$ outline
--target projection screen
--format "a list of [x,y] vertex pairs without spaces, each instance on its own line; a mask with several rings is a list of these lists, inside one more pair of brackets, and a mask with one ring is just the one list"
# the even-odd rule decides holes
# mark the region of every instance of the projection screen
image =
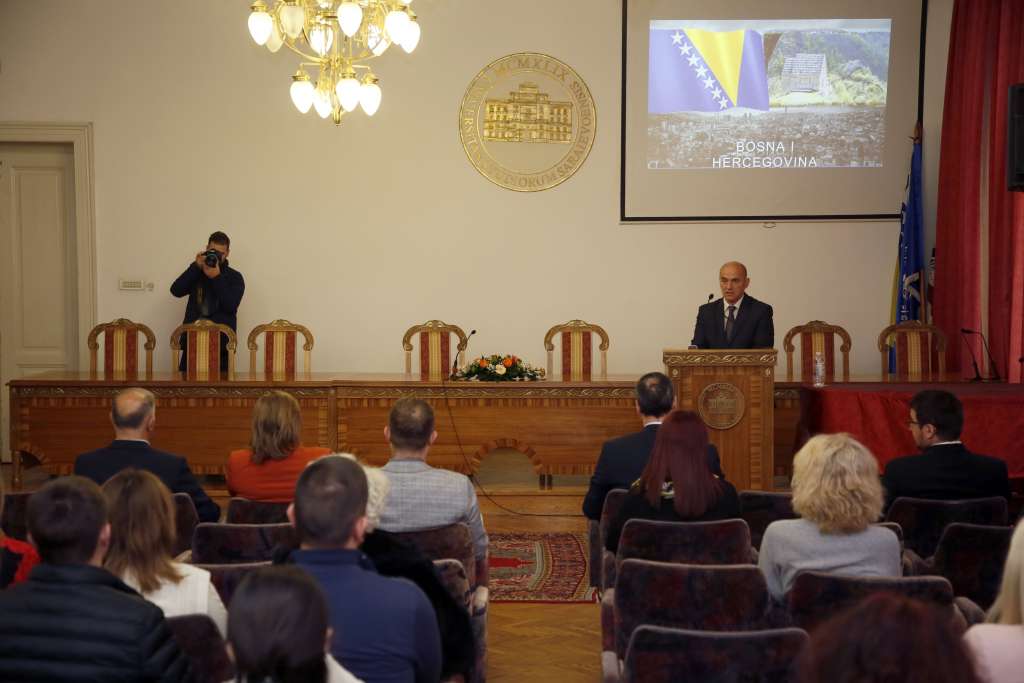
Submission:
[[709,3],[692,0],[623,0],[623,77],[620,221],[810,220],[897,219],[905,185],[915,125],[919,117],[924,15],[923,0],[860,0],[856,3],[833,0],[792,0],[777,3],[749,0]]

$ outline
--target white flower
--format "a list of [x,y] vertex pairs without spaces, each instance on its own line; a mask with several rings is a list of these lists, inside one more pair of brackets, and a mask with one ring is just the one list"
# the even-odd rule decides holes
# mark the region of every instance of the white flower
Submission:
[[498,364],[498,365],[494,367],[494,371],[498,376],[506,374],[506,369],[504,365],[500,364]]

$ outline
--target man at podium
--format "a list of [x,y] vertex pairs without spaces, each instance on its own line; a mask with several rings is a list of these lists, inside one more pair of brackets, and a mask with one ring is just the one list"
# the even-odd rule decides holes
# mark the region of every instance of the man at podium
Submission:
[[699,307],[692,343],[693,347],[704,349],[774,348],[773,310],[771,306],[744,293],[750,282],[745,265],[732,260],[721,267],[719,280],[722,297]]

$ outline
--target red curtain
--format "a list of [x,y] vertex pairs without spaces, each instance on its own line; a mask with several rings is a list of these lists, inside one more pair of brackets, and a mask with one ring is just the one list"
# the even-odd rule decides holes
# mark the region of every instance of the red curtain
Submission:
[[[954,6],[948,63],[941,147],[936,235],[936,278],[934,296],[934,320],[949,337],[948,368],[953,371],[970,366],[970,356],[960,337],[960,328],[982,329],[982,279],[986,270],[982,263],[982,158],[988,156],[988,236],[989,338],[1000,374],[1021,381],[1019,363],[1024,337],[1024,195],[1006,191],[1007,90],[1010,85],[1024,80],[1024,0],[957,0]],[[988,140],[982,137],[987,124]]]

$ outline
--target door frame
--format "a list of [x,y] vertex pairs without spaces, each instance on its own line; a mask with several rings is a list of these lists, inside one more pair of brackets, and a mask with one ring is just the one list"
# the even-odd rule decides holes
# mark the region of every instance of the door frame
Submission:
[[[79,335],[92,329],[97,321],[97,283],[95,249],[96,240],[93,124],[89,122],[0,122],[0,142],[31,143],[71,143],[74,167],[76,251],[77,263],[78,327]],[[81,337],[78,346],[78,368],[88,367],[88,350]],[[0,390],[7,391],[6,387],[0,387]]]

